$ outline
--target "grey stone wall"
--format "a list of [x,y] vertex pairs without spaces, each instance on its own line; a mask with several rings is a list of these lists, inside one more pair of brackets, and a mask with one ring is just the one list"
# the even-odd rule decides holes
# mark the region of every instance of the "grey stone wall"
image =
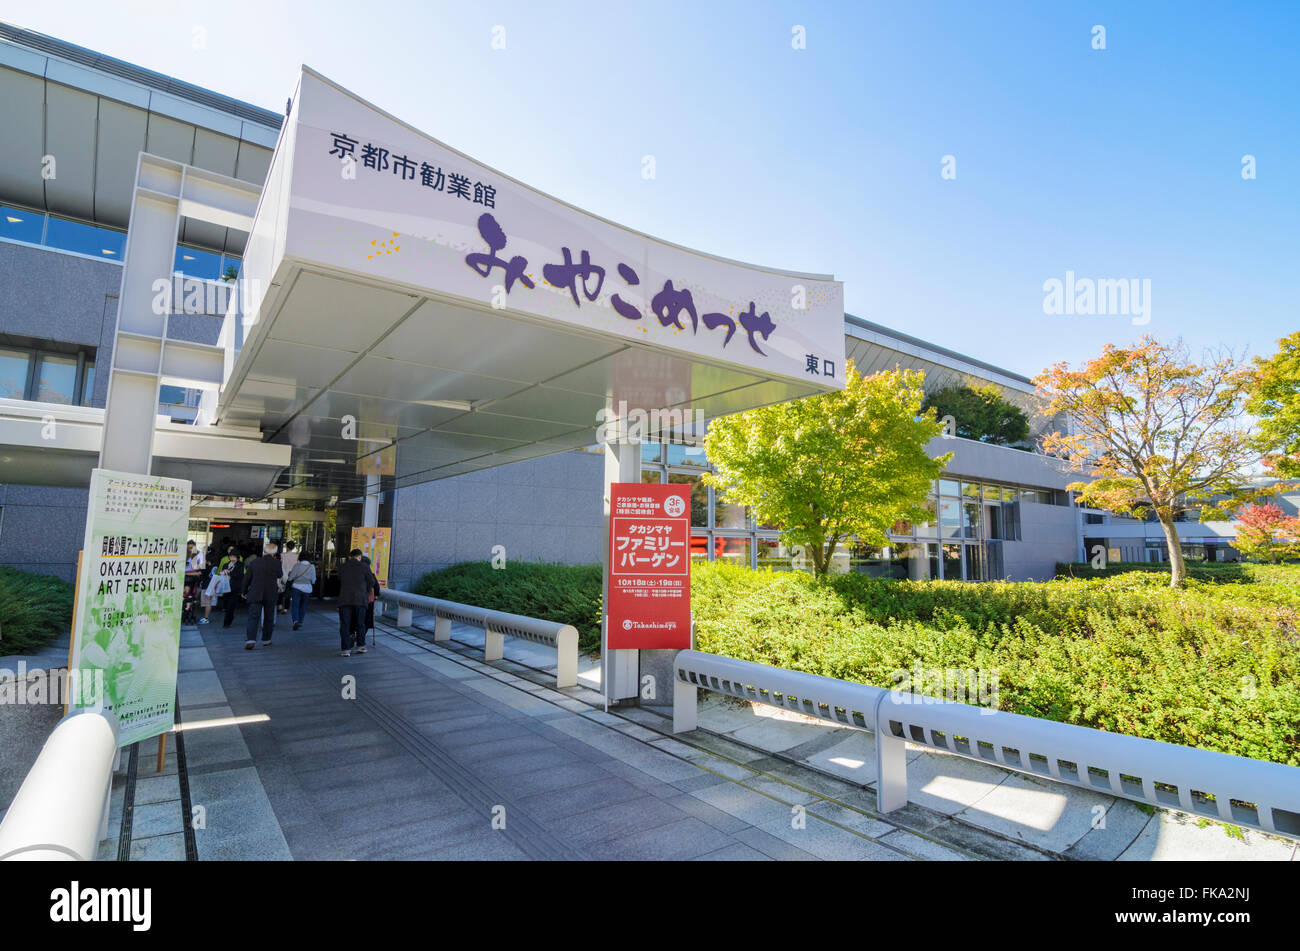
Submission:
[[51,341],[96,348],[96,369],[92,406],[103,407],[106,397],[121,271],[117,265],[53,251],[0,242],[0,273],[3,277],[3,291],[0,295],[0,333],[17,337]]
[[[18,245],[0,243],[0,273],[3,277],[3,291],[0,295],[0,333],[36,341],[51,341],[96,348],[96,371],[92,405],[102,407],[105,401],[121,269],[114,264]],[[75,577],[76,554],[83,542],[88,490],[0,484],[0,565],[56,575],[71,582]]]
[[573,564],[600,562],[601,555],[603,456],[585,452],[566,452],[405,488],[395,491],[393,545],[390,578],[395,589],[409,589],[424,573],[464,561],[489,561],[494,545],[504,545],[506,560],[563,562]]
[[0,564],[33,572],[56,575],[70,582],[75,580],[76,556],[83,542],[89,490],[38,486],[0,485]]

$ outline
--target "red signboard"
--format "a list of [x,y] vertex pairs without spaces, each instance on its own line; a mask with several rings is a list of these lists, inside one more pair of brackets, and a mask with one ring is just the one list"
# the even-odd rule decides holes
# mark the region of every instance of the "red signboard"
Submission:
[[690,509],[689,486],[676,484],[613,483],[611,489],[608,620],[608,649],[648,648],[690,649]]

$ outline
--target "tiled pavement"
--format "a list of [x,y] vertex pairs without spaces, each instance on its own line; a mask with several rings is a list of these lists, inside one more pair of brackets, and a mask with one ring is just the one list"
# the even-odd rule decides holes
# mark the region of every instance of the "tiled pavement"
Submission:
[[[432,645],[416,636],[382,632],[367,655],[339,658],[333,612],[318,605],[301,632],[291,632],[281,618],[273,648],[244,651],[242,628],[213,625],[183,631],[180,685],[182,721],[265,713],[267,722],[184,731],[187,770],[198,859],[527,859],[960,859],[993,854],[993,842],[943,843],[874,816],[874,795],[844,784],[831,799],[740,762],[754,752],[719,739],[717,752],[668,738],[660,731],[602,711],[596,694],[584,686],[556,692],[543,675],[508,661],[486,665],[458,650]],[[157,775],[155,743],[140,744],[130,852],[133,859],[185,857],[176,763],[170,741],[166,770]],[[119,775],[110,822],[111,837],[120,830],[123,790]],[[101,847],[101,858],[116,858],[119,840],[111,838]]]
[[[361,657],[338,658],[334,611],[317,603],[304,630],[292,633],[281,615],[274,648],[243,651],[242,625],[183,630],[179,685],[183,722],[263,713],[267,722],[184,731],[195,850],[199,859],[772,859],[887,860],[997,858],[1043,860],[1063,854],[1101,858],[1184,857],[1203,850],[1204,831],[1159,817],[1109,827],[1126,844],[1094,856],[1055,843],[1101,840],[1058,820],[1046,834],[1026,836],[1024,818],[1043,808],[1044,792],[1027,788],[1025,777],[966,775],[985,766],[961,761],[931,767],[910,754],[922,802],[880,817],[862,767],[873,760],[870,734],[767,720],[712,696],[701,698],[701,730],[673,738],[667,718],[640,707],[605,714],[589,674],[574,688],[558,691],[540,667],[553,655],[527,644],[492,665],[477,660],[472,629],[453,628],[467,643],[433,644],[417,631],[399,632],[381,625],[377,646]],[[156,773],[155,743],[141,744],[129,852],[132,859],[183,859],[186,855],[176,757],[170,751],[164,772]],[[110,837],[121,828],[123,775],[113,792]],[[1291,858],[1294,844],[1271,841],[1270,854],[1221,856]],[[118,838],[102,845],[101,859],[118,856]]]

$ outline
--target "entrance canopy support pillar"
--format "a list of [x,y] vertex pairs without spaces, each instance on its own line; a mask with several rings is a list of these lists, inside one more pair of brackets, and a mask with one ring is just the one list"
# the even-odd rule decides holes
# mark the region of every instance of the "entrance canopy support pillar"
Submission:
[[603,591],[602,644],[601,654],[602,674],[602,685],[607,705],[613,701],[635,698],[638,694],[639,650],[631,649],[609,650],[606,646],[608,642],[609,564],[611,499],[613,482],[636,482],[640,480],[640,447],[636,442],[606,442],[603,491],[603,530],[602,541]]

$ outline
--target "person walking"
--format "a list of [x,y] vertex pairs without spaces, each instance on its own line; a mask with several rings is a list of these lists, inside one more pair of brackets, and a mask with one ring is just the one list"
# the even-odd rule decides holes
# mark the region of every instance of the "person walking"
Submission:
[[[281,564],[284,576],[287,579],[292,570],[296,565],[299,559],[299,554],[295,549],[297,544],[292,540],[286,540],[283,552],[280,557]],[[288,613],[292,596],[292,588],[286,580],[284,594],[279,609],[279,613],[284,614]]]
[[375,603],[380,596],[382,589],[371,567],[371,559],[363,554],[361,561],[367,572],[367,601],[364,624],[363,643],[365,634],[370,634],[373,645],[373,638]]
[[232,550],[229,560],[225,562],[229,577],[230,592],[225,594],[223,628],[229,628],[233,623],[237,608],[243,599],[243,582],[245,577],[247,566],[253,559],[251,554],[246,559],[242,558],[232,545]]
[[304,620],[306,604],[316,582],[316,571],[307,554],[303,553],[286,576],[286,590],[290,600],[290,615],[293,631],[299,630]]
[[366,652],[363,622],[368,599],[369,588],[368,584],[369,570],[360,562],[364,552],[358,548],[349,552],[349,557],[340,564],[337,572],[340,585],[338,606],[341,648],[340,655],[346,657],[354,652],[360,654]]
[[248,606],[245,650],[253,650],[256,645],[256,634],[260,622],[262,629],[262,647],[270,647],[276,616],[276,606],[280,592],[278,583],[282,577],[280,560],[276,557],[278,547],[275,542],[268,542],[261,557],[254,559],[251,564],[246,566],[243,589]]
[[208,624],[213,606],[219,603],[224,607],[226,603],[225,599],[231,591],[229,579],[230,573],[229,562],[227,566],[219,570],[214,567],[212,571],[210,580],[204,591],[202,602],[204,610],[204,616],[199,620],[199,624]]
[[205,564],[203,555],[193,540],[187,541],[184,581],[182,623],[189,624],[195,623],[195,602],[199,599],[202,583],[202,577]]

